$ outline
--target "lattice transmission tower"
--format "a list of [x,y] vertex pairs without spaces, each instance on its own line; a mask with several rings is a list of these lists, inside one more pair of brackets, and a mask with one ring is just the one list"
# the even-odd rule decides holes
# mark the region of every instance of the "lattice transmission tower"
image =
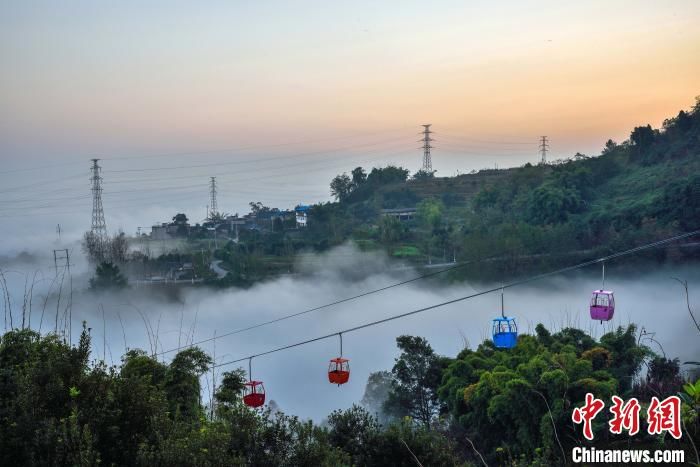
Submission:
[[92,175],[91,178],[91,188],[93,200],[92,217],[91,233],[95,242],[97,243],[98,251],[103,255],[107,239],[107,232],[102,201],[101,197],[103,189],[101,184],[102,178],[100,174],[101,168],[98,163],[99,159],[92,159],[93,164],[91,168]]
[[209,218],[212,219],[218,212],[216,194],[217,196],[216,181],[216,177],[210,177],[210,204],[209,208],[210,210]]
[[549,149],[549,145],[548,143],[547,136],[541,136],[539,144],[539,152],[541,156],[540,164],[545,165],[547,164],[547,153]]
[[431,124],[424,124],[423,139],[423,161],[422,170],[426,172],[432,172],[432,166],[431,153],[430,151],[432,147],[430,143],[433,139],[429,135],[434,132],[430,131]]

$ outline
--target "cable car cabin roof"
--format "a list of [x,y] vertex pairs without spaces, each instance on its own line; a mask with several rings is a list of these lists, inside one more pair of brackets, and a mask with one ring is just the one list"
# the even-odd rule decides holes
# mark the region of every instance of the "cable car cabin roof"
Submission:
[[607,290],[602,290],[598,289],[600,290],[594,290],[593,293],[596,294],[603,294],[612,295],[614,294],[613,291]]
[[248,381],[244,383],[247,386],[255,386],[262,385],[263,383],[262,381],[258,381],[252,380],[254,381]]
[[494,322],[511,322],[509,321],[515,322],[515,318],[513,317],[498,317],[493,319]]
[[349,360],[344,358],[334,358],[330,360],[330,362],[337,363],[342,363],[349,362]]

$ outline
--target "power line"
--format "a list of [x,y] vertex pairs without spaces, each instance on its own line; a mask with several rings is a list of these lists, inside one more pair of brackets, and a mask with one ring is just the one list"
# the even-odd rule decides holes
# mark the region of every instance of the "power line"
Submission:
[[[380,144],[391,143],[399,141],[405,141],[405,138],[401,137],[382,141],[350,145],[330,150],[325,150],[306,152],[285,156],[280,156],[271,158],[267,158],[264,160],[271,160],[280,159],[310,155],[326,154],[330,152],[335,152],[345,150],[361,148],[371,146],[375,146]],[[243,161],[229,161],[227,162],[223,162],[203,164],[172,166],[153,168],[111,170],[110,173],[120,173],[141,172],[167,170],[216,167],[220,166],[237,165]]]
[[450,139],[461,142],[465,142],[469,145],[473,145],[473,143],[478,143],[475,145],[488,145],[485,147],[508,146],[535,146],[537,143],[533,141],[521,140],[515,141],[493,140],[476,139],[468,137],[460,136],[441,131],[438,133],[441,140]]
[[[152,154],[147,154],[124,156],[108,156],[100,158],[103,160],[118,160],[141,159],[157,158],[168,157],[168,158],[190,156],[199,156],[211,154],[222,154],[249,150],[289,146],[304,144],[312,144],[330,141],[348,139],[354,139],[360,136],[372,136],[384,134],[394,133],[408,129],[408,127],[396,128],[389,130],[351,135],[339,136],[309,140],[302,140],[260,145],[239,146],[219,149],[215,150],[205,150],[182,152],[175,152]],[[43,170],[58,167],[82,164],[81,160],[61,163],[14,169],[0,171],[0,175],[5,174],[38,170]]]
[[[244,173],[262,172],[269,173],[272,171],[281,171],[279,176],[285,176],[290,173],[283,169],[300,166],[307,166],[332,161],[348,161],[348,156],[345,154],[341,154],[334,157],[328,157],[321,160],[297,161],[289,164],[281,165],[277,164],[272,166],[258,167],[247,169]],[[109,185],[116,183],[149,183],[155,181],[169,181],[182,179],[201,178],[205,175],[190,174],[184,176],[166,177],[156,177],[134,178],[130,177],[124,180],[112,179],[102,183]],[[371,158],[374,160],[395,155],[410,152],[408,148],[398,152],[385,153],[386,150],[393,149],[397,146],[404,146],[405,142],[402,144],[391,144],[388,148],[380,149],[381,148],[374,149],[369,153],[381,153],[378,157]],[[14,192],[34,186],[41,185],[45,186],[48,182],[41,182],[22,186],[16,186],[9,190],[0,191],[0,193],[12,191]],[[281,159],[279,157],[272,158],[231,162],[227,164],[248,163]],[[223,175],[241,175],[241,171],[234,171],[230,172],[216,172],[219,179]],[[286,159],[316,154],[314,153],[301,153],[294,155],[281,157]],[[41,193],[50,193],[54,191],[66,191],[71,189],[71,187],[67,187]],[[255,180],[248,176],[244,178],[239,178],[233,181],[244,181]],[[82,177],[79,175],[64,178],[63,180],[68,180]],[[331,165],[325,164],[325,167],[336,167],[336,165]],[[183,186],[173,186],[173,188],[179,188]],[[107,171],[107,173],[113,173],[116,171]],[[146,169],[133,169],[138,171]],[[330,151],[324,151],[324,155]],[[329,152],[338,152],[334,150]]]
[[531,156],[533,152],[491,152],[488,150],[482,150],[458,146],[448,143],[441,143],[440,148],[446,150],[447,152],[458,153],[463,155],[476,156],[486,156],[509,157]]
[[[372,146],[376,146],[389,143],[405,142],[405,138],[398,138],[394,139],[377,141],[332,149],[298,153],[294,154],[264,158],[258,158],[209,164],[189,165],[160,168],[151,168],[120,170],[109,170],[105,172],[112,174],[122,172],[138,172],[162,170],[188,169],[195,168],[204,168],[225,165],[224,166],[272,161],[283,159],[291,159],[308,156],[333,153],[345,150]],[[65,181],[82,177],[82,175],[75,175],[70,177],[54,178],[46,181],[36,182],[29,184],[16,186],[9,189],[0,190],[0,193],[6,193],[13,192],[37,186],[45,186],[50,183],[53,184],[57,181]],[[152,178],[117,180],[110,179],[106,184],[117,183],[132,183],[145,182],[153,180],[172,180],[180,178],[191,178],[198,175],[188,175],[184,177]],[[255,171],[275,169],[280,169],[279,165],[270,167],[251,169]],[[48,165],[46,166],[33,168],[29,170],[54,167],[54,165]],[[323,161],[304,161],[300,164],[322,162]],[[339,159],[346,157],[346,155],[341,155]],[[238,174],[241,172],[229,172]],[[329,159],[325,157],[324,161]],[[222,175],[221,172],[216,175]]]
[[[282,173],[254,177],[227,179],[226,182],[248,182],[287,177],[291,175],[320,171],[338,167],[336,163],[310,168],[305,168],[301,170],[293,171],[286,170]],[[189,187],[202,187],[206,185],[203,183],[194,185],[166,187],[155,187],[151,189],[143,189],[143,188],[131,190],[108,191],[102,192],[106,194],[111,194],[133,192],[145,192],[158,191],[177,190]],[[372,162],[389,159],[411,152],[412,148],[390,153],[382,153],[381,155],[361,160],[356,160],[353,162],[359,164]],[[65,202],[38,206],[29,206],[21,208],[6,207],[2,208],[6,211],[20,211],[24,212],[28,209],[49,209],[56,206],[66,206]],[[308,166],[308,162],[285,165],[276,168],[289,168],[299,166]],[[154,199],[153,198],[139,198],[134,200],[141,202]],[[0,217],[13,217],[6,215],[0,213]],[[69,214],[72,212],[65,212],[61,214]],[[325,161],[315,161],[312,163],[321,162]],[[114,206],[114,201],[109,203]],[[235,172],[237,175],[241,172]]]
[[495,292],[543,279],[549,277],[632,254],[651,248],[700,234],[700,229],[692,232],[682,234],[606,256],[541,274],[529,277],[493,288],[426,307],[374,321],[321,336],[280,347],[256,354],[241,358],[213,365],[214,368],[237,363],[244,361],[297,347],[329,338],[363,329],[410,316]]

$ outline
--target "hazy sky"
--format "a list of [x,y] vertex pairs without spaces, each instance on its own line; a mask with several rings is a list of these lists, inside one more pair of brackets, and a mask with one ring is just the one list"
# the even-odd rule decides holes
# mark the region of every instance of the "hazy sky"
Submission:
[[599,148],[602,137],[625,136],[631,125],[647,122],[658,125],[663,118],[691,104],[700,87],[700,3],[696,1],[591,1],[585,2],[459,1],[345,2],[224,1],[196,2],[65,2],[5,1],[0,7],[1,133],[3,157],[38,155],[42,157],[124,153],[215,147],[388,129],[430,122],[451,133],[490,137],[510,134],[529,139],[547,133],[560,148]]
[[[512,1],[292,2],[185,2],[3,1],[0,10],[0,217],[25,215],[29,209],[51,215],[90,211],[87,177],[90,156],[103,158],[105,183],[118,183],[122,191],[106,188],[105,199],[109,225],[128,229],[166,218],[170,209],[200,209],[203,218],[209,176],[220,176],[225,211],[242,211],[251,199],[290,206],[327,199],[330,176],[360,165],[400,164],[414,171],[420,167],[421,153],[416,142],[421,123],[433,123],[436,140],[432,163],[440,176],[492,166],[507,167],[537,160],[537,136],[549,135],[553,159],[580,152],[596,154],[608,138],[625,139],[634,125],[650,123],[654,126],[692,104],[700,88],[700,1],[648,1],[526,2]],[[131,209],[137,201],[139,209],[164,208],[162,218],[143,217],[128,224],[115,219],[119,202]],[[141,197],[128,206],[126,193],[141,190]],[[141,155],[183,154],[145,159]],[[187,202],[175,203],[176,195]]]

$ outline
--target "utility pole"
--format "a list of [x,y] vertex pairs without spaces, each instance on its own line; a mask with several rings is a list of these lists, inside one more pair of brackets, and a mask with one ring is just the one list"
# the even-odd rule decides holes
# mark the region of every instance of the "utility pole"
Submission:
[[59,243],[61,239],[61,225],[59,224],[57,224],[56,230],[57,234]]
[[547,163],[547,153],[549,149],[549,145],[547,140],[547,136],[541,136],[539,144],[539,152],[541,156],[541,159],[540,164],[542,165],[546,165]]
[[210,219],[214,217],[215,214],[218,213],[217,203],[216,196],[217,193],[216,188],[216,177],[210,177],[210,207],[209,205],[210,213]]
[[93,235],[94,240],[97,244],[98,255],[100,260],[104,259],[107,236],[107,232],[101,196],[103,189],[101,185],[102,179],[100,174],[101,168],[98,164],[99,159],[92,159],[93,164],[91,168],[92,173],[91,182],[91,188],[93,199],[91,234]]
[[56,276],[58,276],[59,262],[62,262],[61,267],[66,269],[70,274],[70,255],[68,249],[54,249],[53,251]]
[[[69,302],[66,310],[67,316],[67,323],[65,323],[68,329],[68,338],[69,342],[72,342],[72,301],[73,295],[72,276],[70,270],[71,263],[70,262],[70,253],[69,249],[53,249],[56,278],[58,278],[59,272],[59,266],[63,268],[64,275],[67,271],[70,283],[70,291]],[[57,318],[58,316],[58,302],[57,304]],[[63,284],[63,276],[60,283]],[[59,291],[59,301],[60,299],[60,289]],[[66,317],[65,313],[63,317]]]
[[425,172],[432,172],[432,167],[431,154],[430,150],[432,147],[429,143],[434,140],[429,135],[434,132],[430,131],[431,124],[423,124],[424,129],[423,134],[423,161],[422,170]]

